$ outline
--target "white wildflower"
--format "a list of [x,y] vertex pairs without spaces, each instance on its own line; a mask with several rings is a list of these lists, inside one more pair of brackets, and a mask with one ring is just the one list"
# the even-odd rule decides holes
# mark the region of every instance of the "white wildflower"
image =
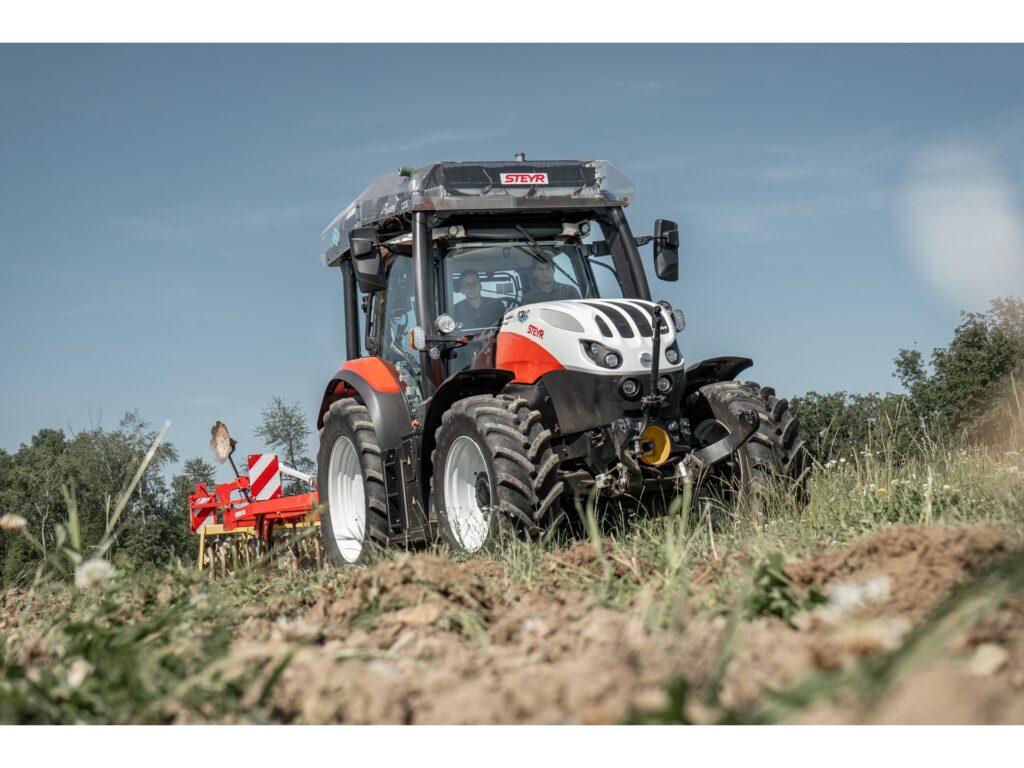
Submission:
[[83,659],[79,658],[74,661],[68,669],[67,676],[68,685],[73,689],[78,688],[93,670],[93,666]]
[[77,587],[84,589],[102,589],[114,575],[115,569],[110,563],[102,559],[91,559],[82,562],[76,569],[75,576],[75,583]]
[[845,464],[846,463],[846,459],[841,457],[838,461],[840,465],[841,464]]
[[0,529],[7,532],[14,532],[22,530],[27,524],[27,520],[22,516],[12,513],[8,513],[0,517]]
[[838,463],[834,460],[828,460],[824,466],[826,470],[830,469]]
[[952,490],[951,486],[949,484],[945,484],[941,487],[943,492],[948,492]]
[[819,615],[827,621],[835,623],[840,621],[854,611],[864,606],[884,602],[890,598],[890,579],[886,576],[882,575],[864,582],[845,582],[835,585],[829,590],[827,604],[820,609]]

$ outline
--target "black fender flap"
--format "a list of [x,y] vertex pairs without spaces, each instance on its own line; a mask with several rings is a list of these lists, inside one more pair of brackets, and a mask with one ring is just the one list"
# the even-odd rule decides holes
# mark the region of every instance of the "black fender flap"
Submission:
[[695,364],[686,369],[686,387],[684,393],[684,400],[702,387],[716,382],[733,380],[739,373],[753,365],[753,359],[742,357],[726,356],[707,359]]

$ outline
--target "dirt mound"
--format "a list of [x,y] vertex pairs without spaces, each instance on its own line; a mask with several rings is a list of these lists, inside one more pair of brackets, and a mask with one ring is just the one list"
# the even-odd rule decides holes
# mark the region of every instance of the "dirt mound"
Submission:
[[[312,642],[294,654],[268,701],[275,719],[307,723],[495,723],[618,722],[636,708],[658,707],[664,704],[665,655],[642,623],[618,612],[596,606],[584,593],[543,594],[530,592],[510,606],[491,599],[491,611],[483,616],[469,612],[458,600],[447,603],[429,599],[372,617],[341,640],[331,639],[318,645],[316,633],[308,636]],[[365,597],[336,600],[327,615],[353,616],[351,609],[338,606],[365,605]],[[238,646],[236,654],[268,653],[268,667],[277,655],[272,647]],[[360,578],[359,594],[373,590]],[[398,581],[404,591],[409,580]]]
[[977,526],[965,528],[935,528],[895,525],[856,543],[848,549],[821,554],[806,561],[786,566],[785,570],[796,585],[807,588],[816,583],[828,592],[830,587],[842,582],[862,581],[881,576],[888,578],[891,597],[882,607],[887,611],[915,618],[928,612],[971,572],[1008,554],[1012,549],[1011,544],[997,528],[989,526]]

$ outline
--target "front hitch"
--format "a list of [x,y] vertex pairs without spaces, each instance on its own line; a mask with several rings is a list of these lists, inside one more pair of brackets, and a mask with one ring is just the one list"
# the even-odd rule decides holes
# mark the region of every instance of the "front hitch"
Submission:
[[728,435],[718,441],[684,457],[683,466],[688,473],[697,474],[706,468],[727,458],[749,441],[760,425],[760,419],[756,411],[752,409],[745,409],[739,413],[739,427]]

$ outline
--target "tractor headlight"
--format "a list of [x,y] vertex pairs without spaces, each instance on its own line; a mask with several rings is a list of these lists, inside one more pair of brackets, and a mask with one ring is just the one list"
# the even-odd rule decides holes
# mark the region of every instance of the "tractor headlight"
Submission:
[[661,376],[657,382],[657,389],[659,393],[666,394],[672,390],[673,382],[670,376]]
[[447,314],[441,314],[436,318],[435,323],[436,327],[441,333],[448,334],[455,330],[456,322],[452,316]]
[[636,379],[630,378],[626,378],[620,385],[620,390],[623,395],[628,398],[631,399],[637,396],[640,391],[640,384]]
[[665,352],[666,359],[669,363],[674,365],[678,363],[680,359],[680,354],[678,349],[674,344],[667,348]]
[[585,354],[598,365],[604,368],[613,369],[620,367],[622,363],[622,357],[617,351],[613,350],[598,342],[581,340],[581,346]]

